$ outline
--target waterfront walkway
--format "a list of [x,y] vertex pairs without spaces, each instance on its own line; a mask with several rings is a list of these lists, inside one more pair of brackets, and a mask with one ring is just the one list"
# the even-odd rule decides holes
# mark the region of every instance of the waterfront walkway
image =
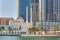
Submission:
[[60,37],[60,35],[34,35],[28,34],[30,35],[20,35],[24,37],[24,36],[27,37],[27,36],[34,37],[32,36],[39,37]]
[[[0,36],[40,36],[40,37],[57,37],[57,36],[60,37],[60,34],[59,31],[55,31],[54,33],[53,31],[50,31],[50,34],[49,34],[49,31],[47,35],[46,33],[40,34],[37,33],[37,34],[21,34],[21,32],[20,31],[0,31]],[[58,32],[59,34],[57,34]],[[57,32],[57,33],[56,33]]]
[[20,36],[20,34],[21,36],[20,31],[0,31],[0,35],[3,36]]

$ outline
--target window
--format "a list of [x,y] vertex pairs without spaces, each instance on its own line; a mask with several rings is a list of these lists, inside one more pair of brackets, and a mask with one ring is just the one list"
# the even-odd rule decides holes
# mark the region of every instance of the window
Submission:
[[52,21],[57,21],[57,16],[58,15],[54,14],[54,19],[53,17],[54,20]]
[[18,27],[17,30],[19,30]]
[[26,34],[26,32],[19,32],[22,34]]
[[32,11],[33,13],[33,9],[34,9],[32,4]]
[[7,19],[6,21],[6,25],[9,25],[9,21]]
[[26,32],[23,32],[23,34],[26,34]]
[[36,5],[36,12],[38,12],[38,5]]
[[21,26],[20,25],[19,30],[21,30]]
[[60,20],[60,15],[59,17],[59,22]]
[[31,3],[34,3],[34,0],[31,0]]
[[35,3],[39,3],[39,0],[35,0]]
[[28,33],[31,34],[31,32]]

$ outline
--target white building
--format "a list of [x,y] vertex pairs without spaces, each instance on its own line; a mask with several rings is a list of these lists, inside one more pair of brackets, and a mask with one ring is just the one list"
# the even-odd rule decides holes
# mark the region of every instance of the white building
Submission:
[[[21,34],[25,34],[26,33],[27,35],[28,31],[28,28],[31,28],[33,24],[32,23],[32,16],[31,18],[31,22],[28,22],[28,7],[26,7],[26,22],[24,22],[24,19],[20,16],[19,18],[18,16],[16,20],[11,20],[9,23],[10,26],[15,28],[19,31],[21,31]],[[32,13],[31,12],[31,14],[32,14]],[[19,29],[20,28],[22,29]]]
[[46,30],[48,30],[54,25],[56,25],[59,29],[60,31],[60,22],[36,22],[36,27],[45,27]]

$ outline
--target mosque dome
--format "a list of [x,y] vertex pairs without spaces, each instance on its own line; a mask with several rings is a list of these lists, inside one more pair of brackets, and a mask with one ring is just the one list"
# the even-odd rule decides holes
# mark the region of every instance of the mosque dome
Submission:
[[20,16],[21,17],[17,17],[16,21],[19,22],[24,22],[24,19]]

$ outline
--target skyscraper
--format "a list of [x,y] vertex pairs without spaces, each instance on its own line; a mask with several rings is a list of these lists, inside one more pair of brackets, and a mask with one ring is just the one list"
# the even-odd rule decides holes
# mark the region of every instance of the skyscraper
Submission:
[[[29,8],[29,0],[18,0],[18,17],[22,16],[21,17],[26,21],[26,6],[28,6],[28,10]],[[29,10],[28,11],[29,14]],[[28,17],[31,15],[27,14],[30,15]]]
[[35,26],[35,23],[41,21],[41,0],[30,0],[30,11],[32,7],[32,21]]
[[[39,0],[39,9],[42,9],[40,10],[39,10],[39,14],[41,14],[39,17],[40,18],[41,18],[41,21],[36,23],[36,25],[40,27],[41,26],[43,26],[47,29],[45,30],[49,30],[52,25],[57,25],[55,26],[60,27],[59,23],[60,25],[60,7],[59,3],[60,5],[60,0]],[[40,1],[41,1],[41,2],[40,3]],[[36,4],[35,3],[35,5],[36,5]],[[41,10],[41,13],[40,12]],[[40,16],[41,16],[41,17],[40,17]]]
[[59,3],[60,5],[60,0],[44,0],[44,5],[45,3],[44,8],[45,6],[45,12],[44,10],[45,14],[45,21],[54,22],[56,22],[60,20],[60,7]]
[[57,25],[55,26],[60,27],[59,23],[60,25],[60,7],[59,3],[60,5],[60,0],[43,0],[44,4],[43,2],[42,6],[43,4],[42,8],[43,6],[42,10],[42,14],[44,14],[44,22],[45,20],[44,24],[46,29],[48,30],[52,25]]

